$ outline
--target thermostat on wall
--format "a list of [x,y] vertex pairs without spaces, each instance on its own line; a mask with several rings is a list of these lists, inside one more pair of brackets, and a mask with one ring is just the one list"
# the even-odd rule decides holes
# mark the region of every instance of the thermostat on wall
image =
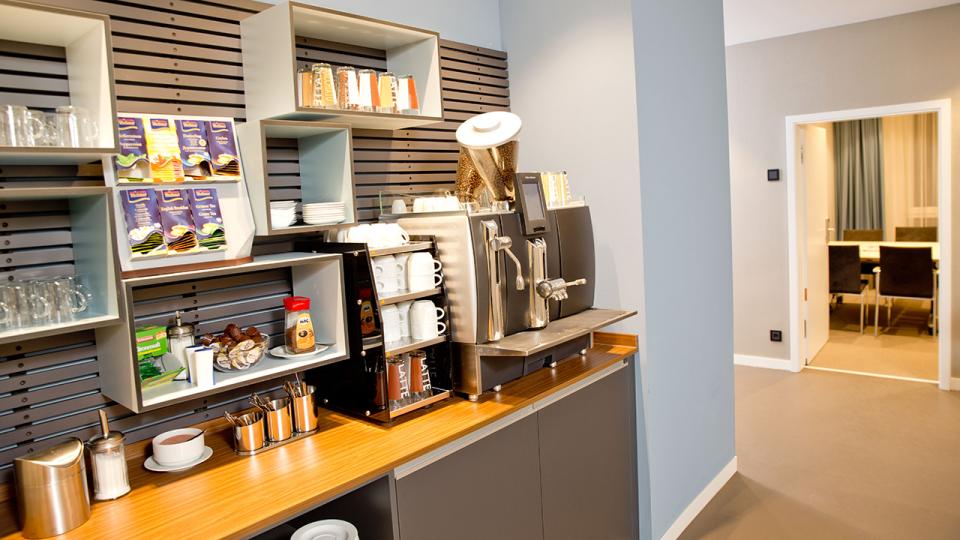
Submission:
[[768,169],[767,174],[767,180],[770,181],[779,181],[780,179],[780,170],[778,169]]

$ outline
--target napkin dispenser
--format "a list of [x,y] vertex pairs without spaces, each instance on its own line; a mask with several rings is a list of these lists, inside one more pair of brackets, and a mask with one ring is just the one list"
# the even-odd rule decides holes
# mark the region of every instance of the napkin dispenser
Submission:
[[79,439],[74,438],[43,451],[14,460],[19,517],[23,536],[27,538],[44,538],[59,535],[78,527],[87,521],[91,513],[84,460],[84,446]]

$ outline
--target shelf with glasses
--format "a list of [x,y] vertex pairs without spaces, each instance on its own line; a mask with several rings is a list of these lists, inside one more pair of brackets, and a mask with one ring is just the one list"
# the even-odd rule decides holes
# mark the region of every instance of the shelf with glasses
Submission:
[[[5,41],[14,42],[25,51],[35,47],[38,54],[53,58],[61,57],[66,64],[66,78],[62,89],[67,95],[62,103],[81,108],[89,116],[88,120],[100,129],[91,129],[88,137],[89,146],[30,146],[30,135],[20,134],[26,144],[10,141],[11,146],[0,146],[0,164],[80,164],[98,161],[105,155],[113,155],[118,151],[117,136],[114,121],[116,110],[114,86],[112,76],[112,48],[108,17],[104,15],[12,0],[1,0],[0,5],[0,33]],[[50,100],[36,93],[34,87],[14,88],[5,89],[8,101],[30,107],[52,108]]]
[[379,300],[381,306],[386,305],[395,304],[407,301],[430,297],[438,295],[442,292],[440,288],[434,288],[418,291],[409,292],[407,291],[399,291],[389,294],[379,295]]
[[[0,273],[0,288],[4,297],[2,309],[4,329],[0,333],[0,344],[27,340],[116,324],[120,319],[117,284],[119,275],[110,238],[112,217],[111,190],[105,187],[76,187],[68,189],[34,188],[9,188],[0,190],[0,226],[6,233],[2,240],[7,262],[5,270]],[[20,310],[16,288],[35,280],[43,280],[57,291],[27,304]]]
[[[241,40],[247,115],[252,119],[274,118],[327,120],[349,124],[356,128],[394,130],[420,126],[443,121],[440,80],[439,35],[435,32],[354,15],[296,2],[284,2],[241,20]],[[303,107],[298,101],[298,85],[296,69],[299,58],[298,46],[309,39],[369,49],[384,57],[386,70],[399,75],[412,75],[416,81],[421,114],[403,114]]]
[[[126,323],[97,329],[96,342],[101,365],[101,389],[104,394],[134,412],[141,412],[178,403],[345,360],[350,357],[346,331],[346,309],[344,304],[342,260],[340,254],[317,254],[293,252],[256,257],[253,262],[231,267],[210,268],[122,280],[124,304],[121,308]],[[255,327],[262,333],[281,340],[285,329],[283,298],[293,295],[312,298],[310,310],[317,342],[331,344],[327,350],[306,358],[282,359],[265,356],[259,363],[247,370],[228,373],[214,373],[214,386],[201,388],[184,381],[173,381],[146,388],[142,387],[136,355],[136,329],[143,326],[165,326],[170,325],[175,311],[181,311],[182,321],[195,325],[195,335],[218,334],[229,324],[236,324],[242,328]]]
[[370,256],[373,257],[421,251],[427,251],[433,248],[433,241],[412,241],[409,243],[404,245],[385,248],[373,248],[369,250]]
[[431,346],[447,341],[448,337],[445,333],[436,337],[424,340],[417,340],[407,337],[395,342],[389,342],[385,344],[386,349],[385,354],[389,356],[394,356]]

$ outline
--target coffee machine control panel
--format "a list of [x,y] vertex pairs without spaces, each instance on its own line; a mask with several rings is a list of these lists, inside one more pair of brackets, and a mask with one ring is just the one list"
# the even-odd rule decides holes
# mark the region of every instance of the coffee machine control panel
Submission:
[[550,230],[545,197],[543,192],[540,173],[516,173],[516,208],[520,216],[524,236],[539,236],[549,232]]

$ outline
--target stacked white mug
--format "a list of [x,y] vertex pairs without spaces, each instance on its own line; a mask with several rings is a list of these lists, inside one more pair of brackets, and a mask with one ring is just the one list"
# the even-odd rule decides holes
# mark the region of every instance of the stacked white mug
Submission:
[[374,276],[378,293],[382,295],[386,294],[395,293],[400,290],[402,266],[397,263],[396,258],[392,255],[386,255],[373,258],[373,264]]
[[440,286],[442,282],[442,276],[441,272],[442,266],[439,260],[434,259],[430,253],[424,252],[417,252],[411,254],[406,262],[406,284],[407,288],[410,292],[414,292],[432,289]]
[[411,308],[409,317],[411,329],[411,337],[418,342],[435,338],[446,331],[446,325],[442,320],[445,314],[445,310],[436,306],[431,300],[420,300],[413,303]]

